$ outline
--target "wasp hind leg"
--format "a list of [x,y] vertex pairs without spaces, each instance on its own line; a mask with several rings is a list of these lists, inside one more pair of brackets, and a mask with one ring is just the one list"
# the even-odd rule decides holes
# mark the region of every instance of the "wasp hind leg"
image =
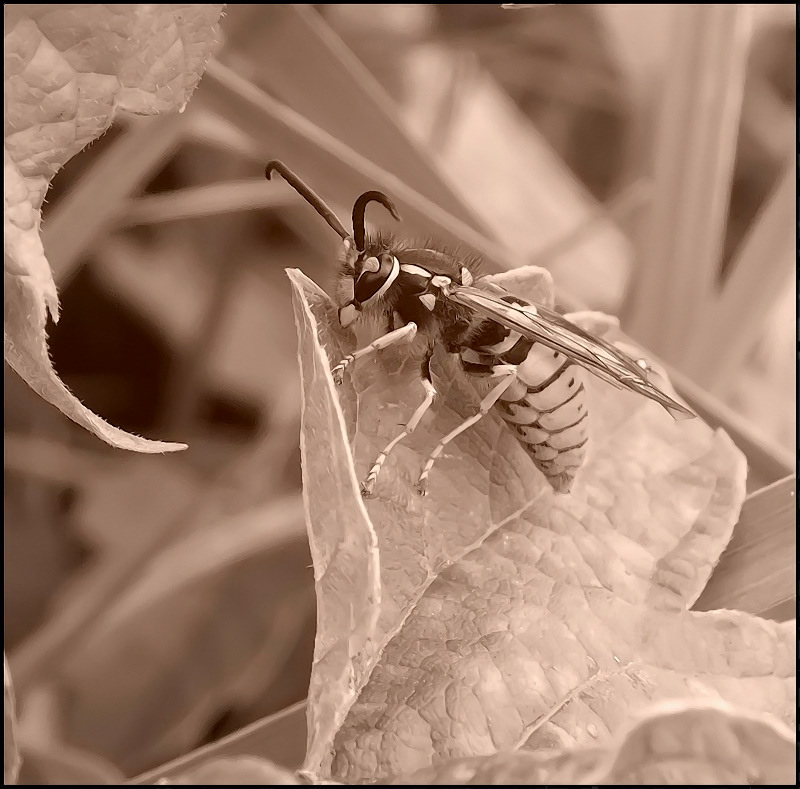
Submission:
[[371,468],[367,477],[361,485],[361,492],[363,497],[368,498],[372,496],[375,483],[383,465],[391,452],[400,442],[414,431],[425,414],[431,407],[437,394],[432,382],[430,367],[432,348],[427,353],[421,364],[421,379],[425,392],[424,400],[417,408],[404,428],[396,437],[392,439],[377,457]]
[[428,477],[436,460],[448,444],[483,418],[494,406],[504,393],[516,380],[516,365],[494,365],[491,373],[492,377],[500,377],[501,381],[491,389],[481,402],[477,413],[470,417],[443,438],[427,458],[416,485],[417,491],[423,496],[427,494]]
[[341,359],[331,370],[334,381],[337,385],[342,385],[344,372],[355,360],[399,342],[411,342],[417,334],[417,325],[413,322],[409,322],[404,326],[384,334],[368,345]]

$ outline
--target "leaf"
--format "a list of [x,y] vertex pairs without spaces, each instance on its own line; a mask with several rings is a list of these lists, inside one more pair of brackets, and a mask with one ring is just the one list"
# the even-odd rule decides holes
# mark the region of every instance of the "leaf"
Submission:
[[[303,533],[303,514],[298,496],[231,516],[187,534],[157,556],[125,594],[107,609],[77,647],[61,657],[53,678],[60,703],[63,737],[68,744],[101,755],[129,774],[149,768],[194,748],[221,715],[264,696],[277,681],[301,635],[312,627],[314,611],[308,555]],[[299,666],[282,676],[283,686],[298,680],[297,694],[302,697],[307,679],[306,666]]]
[[600,337],[606,337],[612,341],[616,339],[615,335],[618,333],[620,324],[618,319],[601,312],[591,311],[581,311],[566,314],[565,318],[586,330]]
[[553,310],[555,304],[553,278],[549,271],[537,266],[529,265],[516,268],[490,276],[488,279],[505,289],[533,303],[541,304]]
[[215,42],[216,26],[223,5],[92,5],[12,4],[4,6],[4,91],[5,113],[4,181],[4,349],[6,361],[40,396],[112,446],[142,452],[164,452],[184,449],[186,445],[146,440],[115,428],[87,409],[61,382],[51,364],[46,343],[47,312],[58,321],[58,301],[55,285],[40,237],[41,206],[52,176],[74,155],[109,128],[118,110],[146,114],[183,109],[195,87]]
[[[312,676],[309,690],[307,763],[320,763],[335,732],[339,729],[359,687],[359,682],[370,659],[381,602],[377,538],[361,498],[348,442],[345,421],[337,400],[328,357],[317,340],[318,332],[327,330],[331,316],[325,312],[327,296],[299,272],[289,271],[299,340],[299,356],[303,397],[301,441],[304,504],[317,591],[317,632]],[[321,310],[323,321],[320,327],[310,304]]]
[[4,784],[12,785],[16,783],[20,767],[20,758],[16,731],[17,727],[14,696],[8,664],[4,652]]
[[755,785],[793,785],[796,777],[796,745],[792,732],[765,716],[749,715],[723,705],[684,702],[675,704],[662,704],[619,734],[607,748],[585,748],[547,753],[505,752],[491,756],[456,760],[389,782],[406,785]]
[[[724,700],[757,712],[770,712],[788,723],[794,720],[794,623],[781,625],[734,611],[689,612],[730,536],[744,496],[745,460],[726,435],[697,420],[676,423],[656,404],[593,379],[587,382],[593,422],[592,452],[570,495],[556,495],[500,420],[491,414],[456,440],[433,469],[428,499],[419,499],[412,486],[433,443],[476,409],[478,399],[452,360],[439,353],[433,363],[438,403],[413,435],[390,456],[367,511],[379,542],[382,605],[368,660],[357,665],[353,703],[332,742],[327,731],[311,732],[314,753],[329,752],[323,763],[309,757],[305,772],[357,783],[410,772],[441,760],[518,748],[539,749],[601,743],[625,726],[630,714],[655,701],[691,696]],[[354,484],[333,491],[334,481],[314,482],[309,470],[328,467],[339,476],[362,478],[379,452],[411,414],[423,396],[408,349],[388,349],[362,362],[335,393],[322,372],[310,384],[306,359],[337,359],[354,349],[355,337],[337,327],[334,307],[303,275],[292,273],[297,305],[316,317],[320,334],[300,333],[305,408],[341,414],[352,442],[355,471],[335,467],[349,452],[341,445],[343,432],[304,434],[303,459],[311,531],[326,536],[328,553],[335,553],[341,527],[328,529],[328,521],[343,517],[339,507],[359,508]],[[344,609],[360,603],[359,598],[318,588],[319,605]],[[317,664],[311,684],[326,682],[325,666]],[[359,521],[351,527],[360,534],[366,526]]]
[[264,759],[254,757],[238,756],[211,760],[177,778],[162,781],[161,783],[179,785],[296,785],[300,783],[290,772]]

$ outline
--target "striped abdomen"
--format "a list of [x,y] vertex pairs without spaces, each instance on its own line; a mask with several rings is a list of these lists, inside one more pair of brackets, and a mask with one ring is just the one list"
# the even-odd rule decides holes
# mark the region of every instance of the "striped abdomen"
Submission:
[[585,459],[588,436],[588,414],[585,401],[584,370],[564,356],[540,344],[532,342],[494,323],[477,334],[473,341],[460,352],[463,367],[469,374],[486,375],[495,364],[517,364],[517,379],[502,396],[495,407],[555,490],[567,493]]

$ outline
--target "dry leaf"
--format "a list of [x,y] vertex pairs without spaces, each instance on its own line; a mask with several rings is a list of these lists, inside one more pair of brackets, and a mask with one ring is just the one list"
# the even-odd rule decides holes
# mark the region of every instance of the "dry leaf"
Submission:
[[792,785],[796,776],[796,744],[792,732],[765,716],[746,715],[724,705],[706,706],[694,703],[662,704],[618,735],[608,747],[583,748],[552,753],[504,752],[491,756],[454,760],[390,782],[405,785],[744,785]]
[[[72,485],[77,477],[49,473],[53,467],[44,461],[52,458],[54,442],[40,439],[42,433],[60,439],[60,429],[69,428],[59,414],[40,398],[6,365],[4,372],[4,593],[5,597],[4,646],[15,657],[21,645],[42,623],[62,594],[71,577],[87,558],[88,546],[70,527]],[[19,688],[25,687],[15,665],[14,676]],[[75,463],[68,470],[75,471]]]
[[177,785],[295,785],[300,784],[292,773],[264,759],[244,756],[220,758],[209,761],[177,778],[166,780],[161,783]]
[[20,765],[20,758],[16,732],[17,723],[16,718],[14,697],[8,665],[4,652],[4,784],[15,784],[19,773]]
[[[685,697],[720,699],[793,722],[795,661],[794,623],[781,625],[739,612],[689,612],[731,535],[744,496],[745,460],[726,435],[697,420],[675,423],[658,405],[593,379],[588,384],[593,422],[590,457],[570,495],[556,495],[500,420],[491,415],[457,439],[433,469],[428,499],[420,499],[413,488],[424,457],[439,438],[476,410],[477,397],[454,363],[442,353],[434,358],[434,380],[441,398],[415,434],[390,457],[367,510],[369,523],[344,514],[361,508],[355,483],[421,400],[416,363],[407,363],[408,350],[388,349],[359,365],[336,392],[326,366],[353,350],[354,336],[338,328],[334,307],[313,283],[292,271],[298,309],[306,411],[324,412],[348,429],[303,431],[308,528],[325,540],[325,555],[337,555],[344,518],[351,543],[371,528],[378,534],[381,572],[379,624],[354,664],[353,687],[339,697],[347,716],[338,731],[313,727],[305,773],[356,782],[407,773],[441,760],[518,748],[541,749],[603,743],[625,726],[633,713],[654,701]],[[318,588],[319,607],[350,614],[364,599],[342,585]],[[316,663],[311,687],[327,683],[327,666]],[[364,574],[367,558],[349,562],[351,577]],[[355,469],[337,465],[351,457],[342,435],[350,435]]]
[[[196,746],[222,712],[251,704],[266,692],[285,667],[298,639],[314,619],[308,552],[303,533],[303,511],[298,497],[293,497],[238,514],[187,535],[160,554],[118,601],[107,609],[77,647],[60,658],[54,679],[61,709],[61,737],[71,745],[97,753],[129,774],[141,772],[182,754]],[[289,674],[305,681],[304,671],[295,667]]]
[[46,343],[46,313],[58,320],[58,300],[54,282],[40,237],[41,206],[52,176],[74,155],[109,128],[118,110],[142,114],[181,110],[194,90],[215,42],[217,21],[223,5],[97,5],[9,4],[4,7],[4,95],[5,117],[4,175],[4,341],[6,362],[45,400],[113,446],[143,452],[162,452],[183,449],[184,445],[142,439],[115,428],[87,409],[61,382],[51,364]]
[[31,745],[24,741],[23,748],[24,758],[21,779],[24,785],[122,785],[125,777],[114,766],[93,754],[54,743]]

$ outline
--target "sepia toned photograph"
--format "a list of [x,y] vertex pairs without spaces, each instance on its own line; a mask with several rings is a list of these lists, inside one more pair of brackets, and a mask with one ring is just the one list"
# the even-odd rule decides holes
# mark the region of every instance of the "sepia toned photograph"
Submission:
[[522,4],[4,4],[4,785],[797,785],[796,483],[798,322],[796,4]]

